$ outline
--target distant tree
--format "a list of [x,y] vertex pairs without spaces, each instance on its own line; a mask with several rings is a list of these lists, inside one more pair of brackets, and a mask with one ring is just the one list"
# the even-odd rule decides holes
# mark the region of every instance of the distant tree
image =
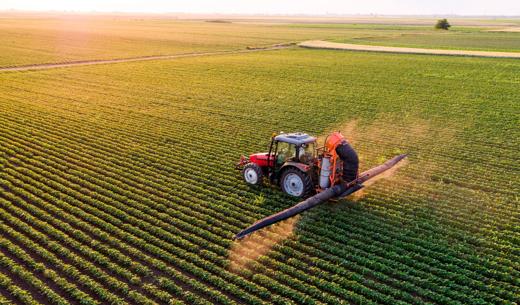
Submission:
[[448,21],[448,20],[444,18],[445,19],[439,19],[436,24],[435,27],[437,29],[439,29],[448,30],[451,26]]

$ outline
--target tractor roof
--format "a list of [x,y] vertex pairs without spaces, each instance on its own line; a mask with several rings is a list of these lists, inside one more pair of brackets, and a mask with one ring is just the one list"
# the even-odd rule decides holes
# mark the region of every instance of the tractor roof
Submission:
[[292,144],[298,145],[315,142],[317,138],[308,135],[308,134],[297,132],[299,133],[293,133],[281,134],[275,137],[275,141],[286,142]]

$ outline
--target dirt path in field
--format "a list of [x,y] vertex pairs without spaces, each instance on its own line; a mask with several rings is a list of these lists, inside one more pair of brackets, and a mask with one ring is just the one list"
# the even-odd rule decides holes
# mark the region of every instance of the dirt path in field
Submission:
[[520,33],[520,27],[506,27],[508,28],[504,28],[494,29],[486,30],[486,32],[505,32]]
[[220,51],[210,52],[190,53],[170,55],[146,56],[127,58],[100,60],[91,60],[73,61],[58,63],[32,64],[28,65],[5,67],[0,67],[0,72],[9,71],[19,71],[42,70],[57,68],[62,68],[79,66],[94,65],[119,63],[158,60],[164,60],[181,58],[218,55],[245,53],[264,51],[284,49],[292,46],[292,44],[282,44],[266,47],[250,48],[238,50]]
[[501,52],[481,51],[459,50],[429,49],[418,48],[396,47],[352,44],[330,42],[326,41],[315,40],[311,41],[306,41],[299,44],[300,47],[316,49],[348,50],[357,51],[364,51],[381,52],[394,53],[417,54],[440,55],[463,56],[483,57],[504,58],[520,58],[520,52]]

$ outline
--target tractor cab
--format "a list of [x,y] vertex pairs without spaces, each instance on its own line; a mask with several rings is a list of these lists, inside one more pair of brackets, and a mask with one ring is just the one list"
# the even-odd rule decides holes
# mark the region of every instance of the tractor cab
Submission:
[[287,134],[281,134],[273,137],[270,149],[275,159],[275,167],[281,167],[287,162],[296,162],[310,165],[314,160],[316,156],[316,146],[315,148],[316,138],[303,133],[291,133]]

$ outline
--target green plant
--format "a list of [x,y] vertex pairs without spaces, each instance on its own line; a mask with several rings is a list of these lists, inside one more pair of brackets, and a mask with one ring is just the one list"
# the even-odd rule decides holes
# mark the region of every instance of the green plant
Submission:
[[443,18],[445,19],[440,19],[436,22],[435,27],[437,29],[448,30],[451,26],[447,19]]

